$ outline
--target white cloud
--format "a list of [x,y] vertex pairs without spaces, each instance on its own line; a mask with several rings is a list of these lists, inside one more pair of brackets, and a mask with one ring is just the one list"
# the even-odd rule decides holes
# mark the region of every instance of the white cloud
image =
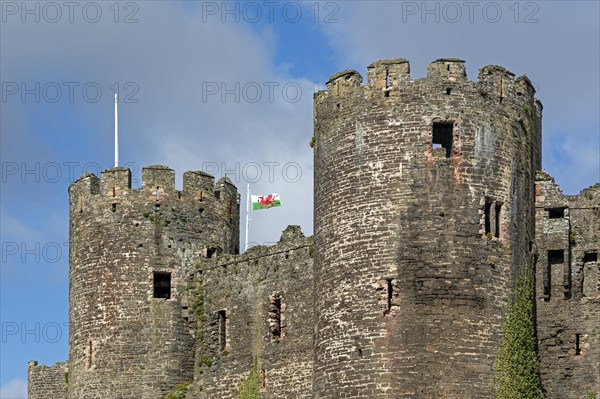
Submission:
[[[470,79],[477,80],[478,67],[493,64],[502,65],[518,75],[527,74],[536,87],[538,97],[544,105],[543,142],[545,155],[553,153],[558,146],[562,149],[560,155],[544,157],[544,168],[556,178],[557,182],[572,194],[600,180],[599,156],[600,134],[599,117],[600,101],[600,31],[597,17],[600,7],[597,2],[533,2],[525,3],[491,2],[475,3],[471,22],[467,3],[453,2],[414,2],[355,1],[339,3],[338,23],[322,25],[338,59],[339,70],[353,68],[365,75],[367,65],[376,60],[399,57],[407,58],[411,64],[411,77],[418,78],[425,76],[427,63],[442,57],[458,57],[467,61],[467,72]],[[487,22],[494,19],[496,5],[500,7],[501,17],[496,23]],[[461,7],[459,17],[454,8]],[[562,173],[566,170],[576,173]]]
[[[274,35],[271,29],[257,30],[242,24],[221,23],[215,18],[204,24],[197,8],[171,2],[141,2],[137,24],[115,24],[109,19],[96,24],[22,24],[9,21],[3,29],[2,48],[2,68],[4,81],[55,81],[98,82],[106,95],[112,82],[133,82],[140,88],[135,96],[140,103],[122,103],[120,109],[121,163],[132,161],[139,165],[164,164],[174,168],[179,182],[184,171],[201,169],[205,162],[215,162],[228,168],[236,164],[278,162],[282,165],[289,162],[302,163],[304,177],[313,174],[308,168],[313,154],[308,144],[312,134],[312,92],[308,78],[292,76],[274,62]],[[39,160],[41,156],[56,162],[73,161],[72,142],[78,141],[89,160],[108,166],[112,153],[112,125],[112,104],[108,95],[97,103],[75,102],[70,108],[89,128],[75,134],[67,126],[58,124],[57,131],[66,131],[65,147],[42,152],[28,150],[31,142],[38,148],[49,147],[56,134],[43,137],[31,130],[23,130],[32,104],[9,103],[2,126],[3,154],[9,159]],[[271,184],[264,178],[256,184],[257,189],[280,192],[284,198],[292,198],[299,203],[282,209],[282,224],[289,219],[301,224],[305,232],[312,235],[312,176],[292,185],[280,180]],[[261,242],[278,240],[280,228],[256,223],[255,238]],[[203,95],[208,86],[220,89],[216,95]],[[236,94],[221,95],[221,89],[237,88]],[[245,193],[245,181],[236,183],[240,192]],[[18,197],[21,186],[6,195]],[[6,137],[12,131],[21,131],[19,137]],[[256,88],[260,90],[259,101],[253,102],[257,95]],[[226,172],[221,169],[215,173],[219,177]],[[58,123],[49,117],[48,124]]]
[[19,379],[14,379],[4,384],[0,389],[0,399],[27,399],[27,385],[26,381]]

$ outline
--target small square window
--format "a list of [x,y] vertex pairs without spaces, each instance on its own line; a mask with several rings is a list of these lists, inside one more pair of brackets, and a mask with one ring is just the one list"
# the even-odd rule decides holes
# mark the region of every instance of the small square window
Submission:
[[154,272],[154,298],[159,298],[170,299],[171,295],[171,273],[167,272]]
[[548,215],[549,219],[554,219],[563,218],[564,216],[564,208],[552,208],[548,209]]
[[564,250],[549,250],[548,253],[548,264],[560,264],[564,263]]
[[584,263],[589,262],[597,262],[597,253],[595,252],[585,252],[584,254],[583,261]]

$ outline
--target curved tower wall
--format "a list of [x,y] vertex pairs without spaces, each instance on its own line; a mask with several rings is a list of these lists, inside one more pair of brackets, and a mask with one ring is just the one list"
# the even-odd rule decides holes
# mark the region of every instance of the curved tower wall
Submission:
[[[141,189],[132,189],[130,169],[116,168],[104,171],[100,180],[94,175],[85,175],[70,186],[70,311],[69,398],[107,398],[124,399],[157,398],[182,382],[192,380],[194,365],[194,330],[188,319],[188,305],[185,289],[189,271],[196,259],[221,253],[239,253],[239,198],[236,188],[226,179],[214,184],[214,178],[201,172],[185,172],[183,191],[175,191],[175,171],[161,166],[143,168]],[[155,284],[159,284],[158,295],[170,297],[156,297]]]
[[530,261],[530,242],[534,241],[533,173],[541,164],[541,105],[534,97],[534,89],[526,77],[517,78],[503,67],[491,66],[480,69],[478,83],[467,80],[463,60],[441,58],[428,66],[428,77],[411,81],[408,61],[401,59],[376,62],[368,67],[368,83],[361,86],[362,78],[355,70],[332,75],[325,90],[315,94],[315,244],[316,320],[314,386],[316,398],[368,397],[373,398],[458,398],[494,396],[494,363],[499,349],[502,319],[511,298],[515,272]]

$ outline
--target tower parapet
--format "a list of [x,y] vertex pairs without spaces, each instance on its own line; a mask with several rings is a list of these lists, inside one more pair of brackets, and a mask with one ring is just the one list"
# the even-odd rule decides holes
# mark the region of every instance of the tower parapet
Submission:
[[195,326],[188,321],[187,281],[194,264],[203,257],[214,257],[221,253],[235,254],[239,253],[239,194],[228,179],[221,179],[215,186],[213,177],[202,172],[185,172],[183,191],[175,190],[175,171],[165,166],[143,167],[141,188],[131,188],[131,171],[125,168],[112,168],[102,172],[101,178],[88,174],[75,181],[69,189],[70,205],[70,328],[69,398],[156,398],[169,391],[176,385],[193,378],[194,360]]
[[454,81],[462,79],[466,79],[465,61],[455,58],[441,58],[429,64],[427,68],[427,77],[431,79]]
[[525,76],[515,81],[513,74],[501,67],[482,67],[479,83],[467,80],[464,60],[445,58],[429,64],[427,78],[410,80],[408,61],[399,59],[375,62],[368,67],[369,83],[363,86],[358,72],[346,72],[332,76],[325,90],[315,94],[315,312],[317,316],[314,395],[324,399],[350,395],[373,398],[447,397],[445,398],[494,397],[494,367],[504,313],[511,298],[515,273],[532,262],[528,244],[534,239],[533,179],[541,161],[541,107],[535,103],[533,87]]

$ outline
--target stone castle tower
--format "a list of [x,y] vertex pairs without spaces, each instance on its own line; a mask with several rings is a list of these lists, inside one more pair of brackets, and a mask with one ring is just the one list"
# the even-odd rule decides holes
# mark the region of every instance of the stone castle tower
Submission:
[[237,254],[239,246],[239,199],[236,188],[227,180],[220,180],[215,189],[213,177],[199,172],[184,174],[183,191],[175,191],[175,171],[160,165],[142,169],[142,188],[132,191],[130,169],[116,168],[105,171],[100,179],[87,174],[70,186],[70,277],[69,398],[148,398],[171,388],[174,384],[193,377],[195,343],[187,321],[188,305],[185,293],[190,272],[200,257],[209,257],[221,252]]
[[367,85],[361,87],[362,76],[351,70],[332,76],[326,90],[315,95],[315,264],[317,332],[315,339],[315,393],[318,398],[336,398],[347,391],[366,398],[388,398],[391,391],[398,398],[493,398],[493,372],[503,317],[509,302],[517,268],[528,265],[534,234],[533,175],[540,166],[541,106],[527,77],[516,78],[502,67],[488,67],[481,69],[478,83],[467,80],[463,61],[443,58],[429,65],[426,79],[410,79],[408,60],[396,59],[369,65]]
[[265,399],[368,398],[494,398],[494,370],[502,339],[502,326],[514,294],[515,276],[536,261],[536,317],[542,388],[547,399],[579,399],[600,393],[600,280],[597,257],[600,242],[600,183],[575,196],[565,196],[541,169],[541,105],[527,76],[517,77],[498,65],[481,68],[477,82],[468,80],[463,60],[441,59],[430,64],[425,78],[411,80],[409,62],[401,58],[371,63],[366,85],[358,71],[345,71],[331,76],[326,89],[315,94],[315,170],[314,237],[304,237],[298,226],[288,226],[275,246],[257,246],[239,255],[239,194],[226,177],[215,184],[213,177],[201,172],[185,172],[182,192],[175,189],[174,171],[161,165],[142,169],[142,188],[132,189],[129,169],[111,168],[100,177],[85,175],[70,186],[70,350],[68,362],[49,367],[29,364],[29,399],[131,398],[156,399],[167,396],[186,399],[243,398],[246,391]]

